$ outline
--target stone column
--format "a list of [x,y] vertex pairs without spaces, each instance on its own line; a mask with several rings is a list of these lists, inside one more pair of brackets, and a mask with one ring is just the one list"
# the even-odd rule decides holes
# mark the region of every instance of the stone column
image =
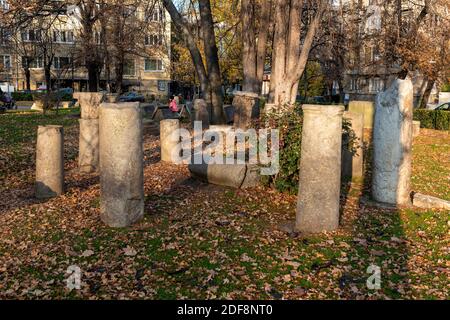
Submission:
[[139,103],[103,103],[100,108],[99,127],[100,159],[100,184],[101,190],[100,215],[103,222],[112,227],[124,227],[129,226],[140,220],[144,214],[143,164],[142,118]]
[[210,122],[208,109],[206,101],[202,99],[196,99],[195,101],[194,99],[193,112],[193,120],[196,121],[201,121],[203,129],[208,129],[209,127]]
[[339,224],[339,210],[341,171],[342,122],[342,118],[344,110],[344,106],[310,105],[303,105],[304,114],[299,181],[299,187],[296,222],[296,230],[305,233],[313,233],[336,230]]
[[412,138],[413,92],[413,86],[411,80],[400,80],[396,79],[389,89],[377,95],[373,137],[373,164],[372,173],[373,177],[372,186],[372,194],[374,199],[380,202],[392,204],[407,204],[411,202],[410,197],[410,189]]
[[259,95],[251,92],[240,91],[235,93],[235,96],[233,100],[234,114],[234,127],[243,129],[245,130],[252,127],[252,120],[258,120],[260,115],[259,100]]
[[60,195],[64,192],[64,154],[63,150],[64,140],[63,126],[50,126],[38,126],[36,153],[36,181],[35,190],[36,198],[42,199],[54,197]]
[[77,99],[80,105],[81,111],[81,119],[98,119],[98,110],[100,105],[104,98],[104,93],[88,92],[77,92],[73,94],[75,100]]
[[[363,158],[364,124],[364,116],[363,114],[346,111],[344,114],[343,118],[349,122],[354,135],[355,136],[351,137],[344,136],[342,155],[342,177],[345,179],[363,178]],[[353,138],[353,144],[352,149],[354,150],[349,150],[349,142]]]
[[180,129],[180,124],[178,119],[169,119],[160,121],[160,132],[161,154],[161,160],[165,162],[174,163],[173,158],[172,152],[176,149],[177,145],[179,142],[179,135],[175,133]]
[[98,131],[99,133],[98,111],[100,104],[104,97],[103,93],[79,92],[74,93],[74,97],[80,103],[81,113],[79,140],[79,168],[81,173],[92,173],[98,171],[99,161],[99,142]]
[[96,119],[80,119],[79,122],[80,127],[79,142],[79,166],[80,172],[86,173],[90,173],[98,171],[99,167],[99,121]]
[[105,102],[110,103],[116,103],[118,101],[119,95],[118,93],[109,93],[105,95],[104,100]]

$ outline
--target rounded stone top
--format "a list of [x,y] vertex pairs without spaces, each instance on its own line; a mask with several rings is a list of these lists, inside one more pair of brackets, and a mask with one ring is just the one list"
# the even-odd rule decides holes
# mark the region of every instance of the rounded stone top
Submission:
[[125,109],[130,108],[135,109],[139,109],[139,102],[113,103],[109,103],[105,102],[101,104],[101,108],[106,109]]
[[253,98],[259,98],[259,95],[255,93],[246,91],[237,91],[233,94],[236,96],[245,96]]
[[345,107],[341,105],[321,105],[305,104],[303,105],[302,106],[302,110],[306,113],[310,112],[311,113],[317,113],[333,115],[334,114],[338,115],[342,115],[345,111]]
[[59,130],[63,128],[63,126],[59,125],[40,125],[39,124],[38,129],[42,130],[46,129],[46,130],[50,129]]

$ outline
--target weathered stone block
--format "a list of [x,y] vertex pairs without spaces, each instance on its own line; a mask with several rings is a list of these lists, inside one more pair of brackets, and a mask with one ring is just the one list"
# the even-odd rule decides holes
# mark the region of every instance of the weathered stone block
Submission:
[[92,173],[98,171],[99,167],[99,123],[98,119],[80,119],[79,122],[80,127],[79,142],[79,166],[80,172],[87,173]]
[[205,129],[209,128],[210,121],[210,117],[207,104],[205,100],[201,99],[196,99],[195,101],[194,99],[193,112],[193,121],[201,121],[203,129]]
[[104,98],[104,94],[95,92],[77,92],[73,94],[73,98],[78,100],[81,108],[81,119],[98,119],[99,115],[98,114],[98,110]]
[[374,102],[370,101],[351,101],[349,104],[348,111],[352,112],[353,113],[359,113],[364,115],[364,128],[370,129],[373,128],[374,117],[375,111],[375,107]]
[[240,91],[236,92],[233,101],[233,106],[235,110],[234,115],[234,127],[242,129],[247,129],[252,127],[252,121],[259,119],[260,114],[259,101],[259,97],[256,93]]
[[450,201],[445,200],[435,197],[418,193],[415,193],[413,197],[413,205],[416,207],[427,209],[439,209],[450,210]]
[[165,162],[176,163],[177,158],[175,152],[180,141],[179,132],[180,127],[180,123],[178,119],[168,119],[160,121],[160,132],[161,154],[161,160]]
[[413,86],[411,80],[395,80],[389,89],[377,95],[373,139],[373,164],[372,173],[373,177],[372,186],[372,197],[377,201],[391,204],[402,205],[410,203],[410,186],[412,151],[412,126],[413,104]]
[[341,171],[342,127],[343,106],[303,105],[304,120],[302,132],[302,142],[300,166],[298,200],[296,222],[296,230],[305,233],[315,233],[336,230],[339,224],[339,211]]
[[48,126],[38,126],[36,153],[36,175],[35,194],[37,198],[42,199],[54,197],[60,195],[64,192],[64,154],[63,150],[64,140],[63,126],[56,126],[50,125]]
[[143,150],[142,117],[138,103],[103,103],[100,108],[99,129],[100,157],[100,185],[101,189],[100,206],[100,215],[103,222],[112,227],[127,227],[140,220],[144,214],[143,164]]
[[421,122],[419,121],[413,121],[413,136],[414,138],[420,135],[421,126]]

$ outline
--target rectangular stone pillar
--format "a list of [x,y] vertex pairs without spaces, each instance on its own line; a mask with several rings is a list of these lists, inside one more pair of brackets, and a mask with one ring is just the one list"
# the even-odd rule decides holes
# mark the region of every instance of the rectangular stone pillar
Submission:
[[142,118],[139,103],[103,103],[100,108],[99,127],[100,159],[100,187],[101,191],[100,206],[100,215],[103,222],[112,227],[127,227],[140,220],[144,214],[143,162],[143,151]]
[[413,102],[413,86],[411,80],[401,80],[397,79],[392,83],[391,87],[384,92],[378,94],[376,98],[376,106],[373,137],[373,162],[372,173],[373,177],[372,186],[372,193],[374,200],[385,203],[402,205],[411,203],[410,194],[410,185],[412,154],[412,142],[413,134],[412,130]]
[[306,234],[337,230],[339,223],[341,168],[342,124],[342,118],[344,110],[344,106],[314,105],[303,105],[304,120],[302,132],[302,139],[299,181],[299,186],[296,223],[296,230]]
[[245,130],[252,127],[252,121],[259,119],[260,114],[259,101],[259,97],[256,93],[249,92],[237,91],[233,100],[234,114],[234,127],[239,128]]
[[179,144],[180,141],[179,128],[180,130],[180,124],[178,119],[168,119],[160,121],[160,133],[161,155],[161,160],[165,162],[176,163],[179,158],[172,152],[176,152],[178,143]]

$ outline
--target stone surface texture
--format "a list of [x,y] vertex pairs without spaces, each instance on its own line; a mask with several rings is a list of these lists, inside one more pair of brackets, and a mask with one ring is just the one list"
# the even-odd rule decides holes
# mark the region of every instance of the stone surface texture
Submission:
[[101,189],[100,204],[100,215],[103,222],[111,227],[127,227],[139,221],[144,215],[143,163],[143,138],[142,117],[138,103],[103,103],[100,108],[99,117],[100,169],[100,185]]
[[242,129],[247,129],[252,127],[252,121],[259,119],[260,114],[259,101],[259,97],[257,94],[250,92],[239,91],[234,94],[233,105],[235,110],[234,115],[234,127]]
[[205,182],[212,184],[231,187],[234,188],[243,189],[256,186],[260,183],[260,178],[259,169],[257,165],[241,164],[192,164],[188,166],[193,177]]
[[87,173],[92,173],[98,171],[99,167],[99,119],[80,119],[79,122],[80,127],[79,142],[79,168],[80,172]]
[[36,153],[36,175],[35,194],[37,198],[42,199],[54,197],[60,195],[64,192],[64,154],[63,150],[64,144],[64,134],[62,126],[38,126]]
[[410,204],[410,185],[412,153],[412,126],[413,104],[413,86],[410,80],[400,80],[396,79],[386,91],[378,94],[376,100],[376,106],[373,139],[372,195],[375,201],[398,205],[405,205]]
[[375,111],[375,107],[374,102],[370,101],[350,101],[348,109],[348,111],[355,113],[359,113],[364,115],[364,128],[368,128],[369,129],[373,128],[374,117]]
[[178,132],[180,128],[180,123],[178,119],[169,119],[160,121],[160,132],[161,154],[161,160],[165,162],[176,163],[177,155],[173,153],[176,152],[180,139]]
[[210,116],[208,111],[208,107],[206,101],[202,99],[196,99],[195,101],[194,99],[193,110],[193,121],[201,121],[202,123],[203,129],[205,129],[209,128],[210,120]]
[[72,96],[79,101],[81,112],[81,119],[98,119],[99,116],[98,111],[100,105],[103,101],[104,97],[104,93],[90,92],[77,92]]
[[303,105],[304,118],[299,178],[299,188],[296,221],[296,230],[306,234],[337,230],[339,223],[339,210],[341,170],[342,128],[343,106],[313,105]]
[[421,122],[419,121],[413,121],[413,136],[414,138],[420,135],[421,126]]
[[345,179],[350,179],[359,178],[363,177],[364,136],[364,115],[360,113],[355,113],[347,111],[344,114],[343,118],[350,122],[352,131],[354,132],[353,150],[349,150],[349,137],[344,136],[342,154],[342,177]]
[[418,193],[415,193],[413,197],[413,205],[416,207],[427,209],[437,209],[450,210],[450,201],[445,200],[435,197]]

